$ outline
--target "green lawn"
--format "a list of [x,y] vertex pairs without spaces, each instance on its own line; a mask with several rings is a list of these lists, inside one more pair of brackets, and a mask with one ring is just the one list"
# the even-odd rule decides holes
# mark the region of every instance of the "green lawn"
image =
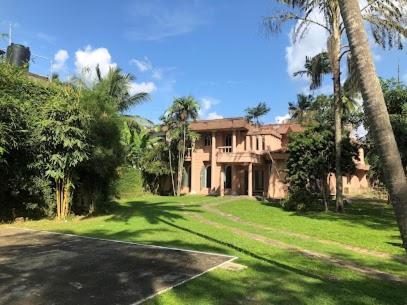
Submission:
[[300,214],[284,211],[271,204],[245,198],[188,196],[179,198],[151,196],[121,200],[109,215],[74,219],[60,223],[49,220],[31,221],[18,225],[32,228],[160,245],[230,254],[240,257],[236,262],[248,266],[244,271],[230,271],[217,269],[155,298],[145,304],[184,304],[188,305],[213,304],[231,305],[246,304],[407,304],[407,257],[402,250],[392,210],[385,203],[368,199],[354,200],[344,214],[328,213],[310,213]]

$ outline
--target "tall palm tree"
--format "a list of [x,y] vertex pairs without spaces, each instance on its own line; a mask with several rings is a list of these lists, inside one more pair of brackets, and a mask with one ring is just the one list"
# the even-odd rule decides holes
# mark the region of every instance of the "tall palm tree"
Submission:
[[[389,117],[380,83],[377,77],[368,42],[368,38],[364,26],[362,16],[359,10],[359,4],[357,0],[339,0],[341,13],[344,23],[353,58],[354,57],[356,66],[360,76],[360,85],[362,94],[364,101],[365,112],[373,130],[373,136],[379,149],[379,153],[384,164],[383,169],[392,204],[393,204],[404,248],[407,252],[407,181]],[[401,0],[401,5],[407,6],[407,1]],[[370,2],[371,6],[376,4]],[[403,32],[407,32],[406,27]]]
[[176,98],[162,118],[169,128],[170,138],[174,139],[178,141],[178,167],[177,174],[176,195],[179,196],[181,191],[182,180],[186,148],[187,142],[195,139],[196,135],[188,130],[190,120],[196,120],[198,116],[199,106],[198,102],[191,96],[186,96],[184,97]]
[[312,111],[311,107],[313,102],[313,96],[311,95],[299,94],[297,96],[297,100],[296,104],[292,103],[289,103],[289,113],[291,118],[290,120],[303,124],[310,123],[308,122],[312,119],[311,117]]
[[250,107],[245,109],[246,114],[246,118],[249,122],[253,122],[255,121],[258,126],[260,123],[259,118],[267,114],[270,110],[270,108],[264,102],[260,102],[259,104],[254,107]]
[[[278,2],[287,5],[288,9],[279,12],[273,16],[264,18],[264,22],[267,29],[273,33],[279,33],[286,22],[293,21],[298,22],[295,27],[293,33],[293,40],[296,41],[304,37],[311,24],[319,27],[328,33],[327,50],[333,78],[335,117],[335,138],[336,180],[336,206],[338,211],[343,211],[342,182],[341,157],[342,126],[341,122],[343,107],[342,101],[341,80],[341,60],[345,54],[349,53],[349,47],[343,43],[342,35],[344,31],[344,27],[341,18],[338,0],[275,0]],[[376,0],[367,0],[367,5],[361,9],[364,19],[370,23],[374,39],[377,43],[383,47],[402,47],[402,37],[406,35],[403,25],[405,23],[403,15],[399,6],[400,0],[394,0],[378,1]],[[315,12],[323,14],[322,21],[312,17]]]
[[137,105],[149,99],[149,95],[145,92],[131,93],[132,83],[135,79],[135,77],[128,73],[123,73],[120,68],[110,68],[109,71],[105,77],[103,77],[99,66],[97,64],[96,69],[97,82],[95,86],[96,89],[100,89],[107,93],[107,95],[113,98],[116,102],[119,111],[123,112],[133,105]]

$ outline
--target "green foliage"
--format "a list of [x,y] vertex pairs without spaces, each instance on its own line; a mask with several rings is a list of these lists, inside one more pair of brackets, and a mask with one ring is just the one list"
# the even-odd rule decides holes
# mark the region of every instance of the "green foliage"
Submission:
[[[193,142],[198,138],[198,134],[189,130],[189,124],[191,120],[197,120],[199,109],[199,104],[191,95],[174,99],[173,103],[167,110],[161,118],[167,130],[166,133],[166,140],[168,147],[170,165],[170,169],[173,191],[175,193],[179,196],[181,190],[185,156],[187,146],[191,147]],[[172,156],[174,156],[177,155],[177,165],[176,184],[175,186],[172,164]]]
[[130,108],[131,106],[139,104],[148,99],[149,97],[148,93],[143,92],[132,94],[131,89],[132,82],[136,79],[134,76],[128,73],[123,73],[120,68],[110,68],[108,74],[103,79],[99,65],[96,68],[96,74],[98,78],[98,82],[96,84],[93,88],[94,90],[99,92],[105,96],[109,96],[113,100],[116,105],[118,110],[122,112]]
[[88,149],[86,129],[89,121],[89,116],[81,111],[79,103],[73,92],[68,92],[51,98],[40,106],[39,115],[41,119],[35,122],[33,135],[38,147],[36,165],[45,171],[45,175],[55,180],[62,179],[72,175],[72,172],[79,164],[88,159]]
[[281,201],[280,204],[283,209],[288,211],[292,211],[303,212],[309,210],[317,211],[321,210],[321,206],[319,198],[313,193],[306,190],[297,190],[294,192],[289,194],[289,196]]
[[0,64],[0,169],[4,173],[0,182],[0,199],[2,203],[1,216],[8,218],[24,215],[32,217],[55,214],[55,205],[62,212],[55,200],[55,191],[57,200],[67,205],[62,211],[69,214],[69,205],[73,201],[73,211],[77,213],[90,213],[107,202],[114,182],[118,175],[117,169],[124,161],[124,150],[121,140],[121,127],[124,123],[118,112],[144,99],[146,95],[131,95],[129,92],[131,76],[123,74],[120,70],[111,70],[106,78],[101,78],[95,83],[88,86],[82,81],[77,81],[73,84],[67,84],[57,80],[48,82],[31,77],[23,70],[7,64]]
[[[3,207],[1,211],[3,218],[10,218],[23,215],[34,217],[45,215],[51,216],[55,211],[55,197],[53,193],[53,184],[46,174],[53,174],[53,169],[42,167],[45,155],[41,155],[41,151],[46,153],[51,160],[51,156],[46,150],[50,147],[45,148],[40,142],[51,135],[55,127],[48,121],[52,119],[51,111],[48,118],[44,118],[48,104],[55,106],[63,103],[66,97],[65,106],[69,106],[70,95],[68,88],[57,84],[37,80],[28,76],[25,71],[7,64],[0,64],[0,168],[2,175],[0,182],[0,199]],[[54,164],[64,162],[56,156],[52,156]],[[44,134],[40,135],[36,129],[42,124]],[[47,122],[49,122],[46,133],[45,129]],[[76,145],[67,142],[62,144]],[[55,114],[58,109],[53,108]]]
[[[294,196],[293,199],[288,199],[288,205],[292,208],[290,203],[295,203],[295,200],[299,196],[305,196],[298,204],[302,204],[306,205],[316,202],[313,200],[308,200],[308,194],[314,196],[321,194],[323,199],[327,200],[327,178],[329,173],[335,171],[335,153],[334,134],[333,130],[321,126],[311,127],[300,133],[291,134],[288,146],[289,156],[287,162],[286,175],[286,180],[289,184],[290,196]],[[342,150],[343,170],[348,173],[354,172],[355,168],[353,158],[358,158],[357,147],[350,142],[348,135],[344,136],[342,142]]]
[[265,104],[267,103],[261,102],[259,104],[254,107],[250,107],[245,109],[246,115],[246,119],[250,122],[255,122],[258,124],[260,124],[259,118],[265,115],[270,111],[270,107],[269,107]]
[[144,188],[143,183],[144,185],[143,175],[141,171],[135,168],[127,166],[119,168],[118,174],[119,178],[115,181],[113,185],[114,191],[118,197],[122,198],[123,197],[127,198],[139,195],[144,193]]
[[[407,86],[393,79],[386,80],[382,79],[381,82],[382,88],[392,127],[399,150],[404,168],[407,170]],[[372,138],[372,131],[366,119],[364,121],[364,125],[368,132],[366,139],[367,152],[366,157],[370,166],[369,176],[370,180],[373,185],[382,185],[384,182],[383,170],[381,161],[378,153],[378,149]]]
[[103,210],[103,205],[108,203],[112,188],[110,187],[118,177],[116,169],[124,163],[124,150],[121,140],[121,128],[123,121],[118,112],[117,97],[111,96],[105,91],[105,87],[97,85],[82,89],[80,100],[82,111],[91,117],[88,128],[88,141],[90,146],[89,153],[89,158],[77,168],[75,176],[76,192],[74,199],[74,211],[77,213],[86,213],[93,212],[97,210]]

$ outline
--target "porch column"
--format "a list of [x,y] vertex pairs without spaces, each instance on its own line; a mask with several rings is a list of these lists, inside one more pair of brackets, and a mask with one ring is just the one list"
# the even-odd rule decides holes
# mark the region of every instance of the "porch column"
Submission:
[[224,195],[224,179],[225,169],[224,171],[225,166],[223,165],[221,165],[220,168],[221,169],[220,174],[220,188],[219,186],[220,192],[220,196],[223,197]]
[[212,132],[211,145],[211,159],[210,157],[211,163],[211,188],[209,192],[210,193],[212,193],[214,189],[215,184],[216,162],[216,133],[214,132]]
[[248,196],[251,197],[252,197],[252,175],[253,167],[252,163],[249,163],[248,168]]
[[251,149],[250,136],[246,135],[245,144],[245,149],[246,151],[250,151]]
[[236,130],[233,130],[232,139],[232,152],[235,152],[236,150]]

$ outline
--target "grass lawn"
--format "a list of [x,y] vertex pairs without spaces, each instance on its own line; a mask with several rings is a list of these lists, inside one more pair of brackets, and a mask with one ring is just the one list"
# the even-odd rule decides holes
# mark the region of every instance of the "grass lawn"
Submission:
[[144,196],[120,201],[109,215],[71,219],[65,223],[46,220],[25,222],[17,226],[150,244],[223,253],[238,256],[237,262],[248,267],[244,270],[236,271],[217,269],[157,297],[145,304],[178,304],[195,305],[220,304],[225,305],[252,304],[407,304],[407,257],[400,246],[400,240],[391,207],[377,200],[365,199],[354,200],[344,214],[328,213],[310,213],[300,214],[284,211],[274,205],[240,197],[227,197],[223,198],[198,196],[174,197]]

